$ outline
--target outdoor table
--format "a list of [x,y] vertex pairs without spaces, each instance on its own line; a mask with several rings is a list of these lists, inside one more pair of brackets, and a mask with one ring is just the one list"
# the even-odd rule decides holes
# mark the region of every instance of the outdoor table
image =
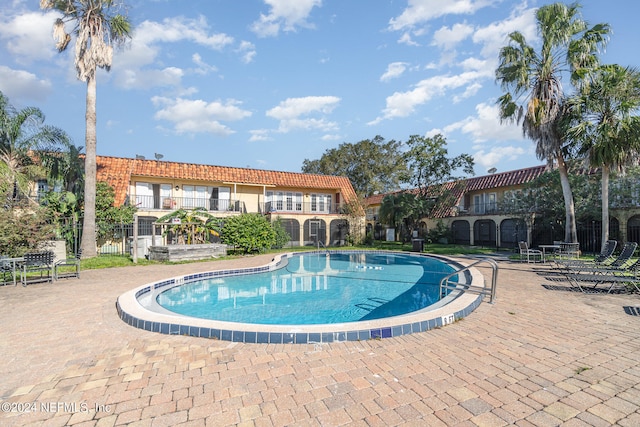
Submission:
[[542,261],[543,263],[546,262],[546,250],[548,249],[552,249],[556,250],[560,249],[560,245],[552,244],[548,244],[544,245],[539,245],[539,247],[542,251]]

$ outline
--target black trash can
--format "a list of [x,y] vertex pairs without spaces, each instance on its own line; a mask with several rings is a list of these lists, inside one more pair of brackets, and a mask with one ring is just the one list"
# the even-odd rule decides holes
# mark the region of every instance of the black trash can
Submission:
[[424,248],[424,239],[412,239],[412,252],[423,252]]

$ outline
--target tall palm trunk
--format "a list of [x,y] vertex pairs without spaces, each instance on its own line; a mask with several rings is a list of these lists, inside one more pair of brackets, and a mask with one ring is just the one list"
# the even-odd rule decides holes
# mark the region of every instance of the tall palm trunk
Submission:
[[81,242],[82,258],[89,258],[97,256],[96,241],[96,226],[95,217],[97,168],[96,165],[96,124],[97,120],[96,111],[96,74],[95,72],[87,78],[86,111],[86,129],[85,142],[86,146],[85,167],[84,200],[84,211],[82,241]]
[[570,185],[567,167],[562,153],[558,150],[556,156],[562,191],[565,204],[565,211],[566,215],[565,220],[565,242],[569,243],[578,241],[577,236],[577,232],[575,216],[575,208],[573,196]]
[[603,163],[602,169],[601,190],[602,212],[602,251],[604,249],[606,242],[609,238],[609,202],[608,204],[609,196],[609,177],[610,173],[609,166]]

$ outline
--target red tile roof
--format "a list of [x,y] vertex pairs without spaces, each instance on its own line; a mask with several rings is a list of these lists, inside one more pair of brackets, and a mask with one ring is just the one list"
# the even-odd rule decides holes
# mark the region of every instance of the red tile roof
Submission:
[[103,156],[97,156],[97,181],[105,181],[115,188],[115,201],[117,205],[124,203],[132,176],[162,178],[208,182],[217,182],[273,186],[278,188],[289,187],[287,188],[336,190],[340,192],[344,202],[349,202],[356,199],[356,195],[350,182],[347,177],[332,176],[242,168],[151,160],[144,160]]
[[[546,166],[542,165],[533,167],[488,175],[468,178],[456,181],[452,181],[442,184],[442,188],[448,192],[447,196],[443,200],[439,200],[437,205],[431,213],[431,216],[435,218],[443,218],[452,216],[451,208],[458,205],[465,193],[476,191],[487,190],[506,187],[523,185],[532,181],[545,172]],[[365,205],[377,205],[381,204],[384,197],[389,194],[394,194],[403,191],[409,191],[416,192],[415,188],[410,190],[402,190],[395,192],[371,196],[365,199]],[[428,192],[435,192],[437,188],[430,188]]]

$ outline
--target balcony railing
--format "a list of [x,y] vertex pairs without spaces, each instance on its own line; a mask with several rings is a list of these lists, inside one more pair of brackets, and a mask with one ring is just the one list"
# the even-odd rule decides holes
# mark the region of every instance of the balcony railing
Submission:
[[169,210],[186,209],[203,208],[208,211],[229,212],[246,212],[244,202],[238,200],[180,197],[134,196],[133,200],[137,208],[141,210]]
[[487,215],[494,215],[503,213],[503,209],[501,209],[498,203],[492,202],[494,203],[472,204],[463,208],[458,206],[457,213],[458,216],[464,216]]
[[259,204],[259,212],[265,214],[276,214],[280,213],[295,214],[332,214],[336,215],[345,213],[345,205],[338,203],[325,204],[308,202],[293,202],[289,203],[286,201],[278,201],[274,202],[267,202]]

